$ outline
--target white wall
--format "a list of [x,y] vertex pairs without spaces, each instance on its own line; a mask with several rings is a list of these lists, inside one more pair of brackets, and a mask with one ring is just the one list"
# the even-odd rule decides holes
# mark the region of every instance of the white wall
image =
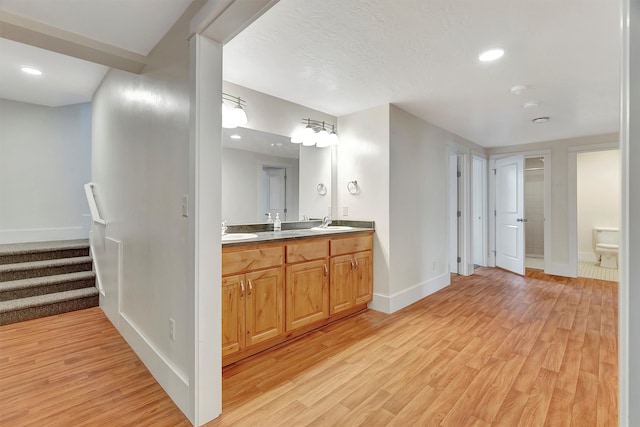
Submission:
[[589,262],[596,262],[596,255],[593,250],[592,231],[594,227],[611,227],[620,229],[620,221],[621,191],[620,159],[619,150],[583,152],[577,154],[577,226],[578,248],[578,260]]
[[[339,117],[338,124],[340,131],[340,144],[337,149],[337,178],[335,183],[337,204],[336,209],[338,219],[371,220],[375,221],[374,253],[374,299],[372,306],[378,310],[387,311],[379,306],[378,301],[381,296],[385,297],[389,295],[390,285],[390,276],[389,267],[390,263],[389,174],[389,104]],[[347,190],[347,182],[357,180],[361,190],[359,195],[350,195]],[[343,215],[344,208],[348,209],[348,216]]]
[[[100,212],[107,222],[106,228],[94,226],[93,245],[98,247],[96,262],[99,266],[121,266],[121,272],[105,271],[101,280],[105,294],[101,299],[101,306],[123,336],[182,411],[193,420],[192,399],[189,388],[197,384],[193,372],[195,344],[194,331],[193,282],[189,280],[190,254],[188,219],[182,216],[182,196],[189,194],[190,158],[190,90],[188,20],[182,18],[151,53],[148,66],[140,76],[111,69],[94,95],[93,106],[93,127],[92,174]],[[175,341],[169,338],[169,318],[175,320]],[[121,242],[122,258],[113,252],[118,246],[107,242]],[[111,304],[102,304],[106,298]],[[214,163],[212,169],[219,170]]]
[[[448,156],[451,149],[465,154],[470,163],[472,153],[485,154],[481,147],[426,122],[392,105],[385,105],[338,118],[341,142],[337,151],[337,218],[374,220],[376,229],[374,244],[374,298],[369,307],[388,313],[396,311],[436,291],[450,282],[447,262],[448,234],[448,187],[445,182],[448,171]],[[357,179],[361,193],[352,196],[347,190],[347,182]],[[342,214],[348,209],[348,216]]]
[[[468,164],[472,161],[472,154],[484,155],[484,148],[414,116],[395,106],[390,106],[390,265],[390,283],[387,303],[393,312],[447,285],[450,281],[448,265],[449,223],[448,211],[449,189],[447,183],[449,154],[452,150],[465,155]],[[469,187],[469,167],[463,166],[463,179],[467,182],[461,188]]]
[[569,153],[577,147],[584,147],[605,144],[616,144],[619,140],[618,134],[606,134],[543,142],[513,146],[488,149],[488,155],[499,155],[513,153],[523,153],[550,150],[551,176],[551,219],[552,223],[550,253],[545,253],[545,259],[550,258],[552,268],[544,271],[550,274],[570,276],[575,269],[571,264],[570,255],[570,240],[571,230],[573,226],[570,222],[569,190],[573,181],[575,185],[575,176],[570,176],[569,166]]
[[[331,147],[322,148],[301,146],[299,163],[300,167],[299,192],[299,213],[300,219],[305,215],[311,218],[321,218],[327,215],[331,215],[332,204],[331,165]],[[326,191],[326,195],[319,194],[318,189],[318,184],[324,184]]]
[[262,166],[280,166],[287,168],[287,206],[288,212],[287,217],[288,221],[298,220],[298,159],[272,156],[248,151],[227,148],[223,148],[222,177],[222,218],[230,224],[241,224],[265,222],[266,218],[262,209],[261,196],[261,188]]
[[89,237],[89,210],[82,186],[91,180],[91,104],[87,103],[58,107],[46,107],[32,104],[0,99],[0,201],[0,243],[34,242],[54,240],[85,239]]

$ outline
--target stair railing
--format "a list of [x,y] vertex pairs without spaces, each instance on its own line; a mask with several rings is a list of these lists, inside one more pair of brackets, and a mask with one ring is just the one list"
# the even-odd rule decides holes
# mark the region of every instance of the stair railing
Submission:
[[97,224],[106,225],[106,221],[100,217],[100,216],[93,191],[94,182],[91,182],[84,185],[85,193],[90,210],[91,215],[93,223]]

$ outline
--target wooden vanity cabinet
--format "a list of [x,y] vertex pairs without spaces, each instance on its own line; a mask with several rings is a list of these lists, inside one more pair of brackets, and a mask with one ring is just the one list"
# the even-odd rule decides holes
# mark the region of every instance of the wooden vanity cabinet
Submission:
[[308,325],[329,318],[329,269],[328,265],[329,243],[327,239],[290,244],[286,248],[286,278],[285,282],[286,330],[288,332]]
[[331,315],[350,309],[355,306],[372,301],[372,247],[373,241],[371,235],[336,239],[332,239],[330,243],[330,311]]
[[372,253],[373,233],[358,233],[343,237],[332,236],[222,248],[222,345],[223,367],[227,365],[304,334],[365,309],[367,304],[372,298]]
[[240,251],[223,252],[222,305],[222,357],[240,352],[252,346],[281,336],[284,332],[283,292],[284,288],[283,261],[283,247],[256,248]]

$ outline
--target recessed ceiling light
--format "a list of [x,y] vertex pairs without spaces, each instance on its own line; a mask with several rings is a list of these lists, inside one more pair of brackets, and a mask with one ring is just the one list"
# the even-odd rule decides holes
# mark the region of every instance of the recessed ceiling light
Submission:
[[537,107],[539,105],[537,101],[528,101],[524,103],[523,102],[522,106],[524,109]]
[[35,68],[26,66],[21,67],[21,69],[23,72],[31,75],[41,75],[42,73],[41,71]]
[[237,140],[242,139],[241,135],[235,134],[234,134],[229,137],[232,139],[233,139]]
[[491,49],[483,52],[479,55],[478,59],[483,62],[493,61],[498,59],[504,55],[504,50],[499,48],[494,48],[496,49]]
[[550,119],[550,117],[546,116],[544,117],[538,117],[533,119],[532,122],[535,124],[539,124],[548,122]]
[[518,85],[514,86],[510,89],[511,93],[515,95],[519,95],[523,93],[527,88],[527,86],[523,85]]

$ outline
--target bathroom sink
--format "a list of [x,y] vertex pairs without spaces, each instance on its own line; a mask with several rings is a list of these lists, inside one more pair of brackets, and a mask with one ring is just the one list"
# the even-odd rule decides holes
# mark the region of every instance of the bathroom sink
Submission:
[[223,235],[222,236],[222,242],[225,242],[243,240],[257,238],[257,234],[249,233],[231,233]]
[[310,229],[313,231],[342,231],[353,230],[354,228],[355,227],[347,226],[329,226],[324,228],[320,227],[314,227]]

